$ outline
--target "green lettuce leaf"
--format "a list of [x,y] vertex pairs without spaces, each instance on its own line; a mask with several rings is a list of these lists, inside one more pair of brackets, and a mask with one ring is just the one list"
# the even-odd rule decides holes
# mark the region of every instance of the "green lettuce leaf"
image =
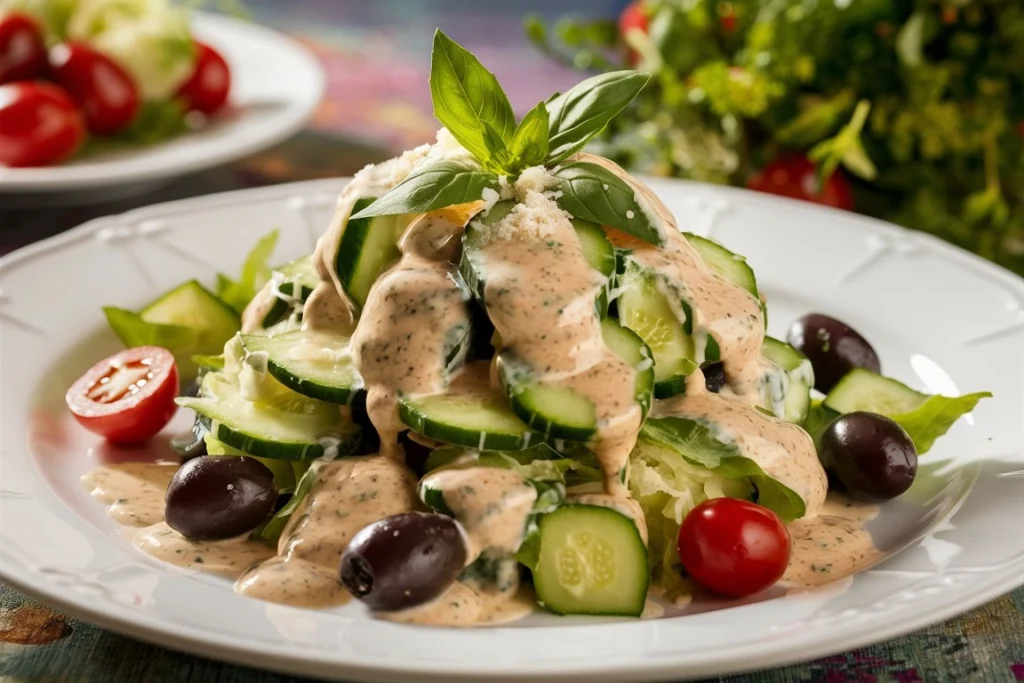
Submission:
[[990,392],[978,392],[956,397],[949,397],[938,395],[929,396],[920,406],[909,412],[887,415],[901,425],[911,438],[919,455],[928,452],[938,438],[944,435],[959,418],[971,412],[981,399],[993,396]]
[[236,281],[223,274],[217,274],[216,294],[237,312],[241,314],[249,303],[269,280],[272,274],[272,270],[269,261],[278,241],[279,231],[275,229],[260,239],[248,254],[243,266],[240,278]]
[[794,491],[765,473],[757,463],[741,454],[737,446],[721,442],[707,426],[694,420],[678,417],[648,419],[641,432],[644,437],[670,449],[692,464],[706,469],[729,480],[749,481],[757,489],[757,502],[774,511],[783,521],[791,521],[804,515],[806,509],[804,500]]
[[191,358],[200,345],[200,335],[197,329],[178,325],[147,322],[138,313],[115,307],[103,307],[103,312],[111,328],[126,348],[141,346],[158,346],[168,349],[174,355],[180,378],[192,378],[197,370],[197,365]]

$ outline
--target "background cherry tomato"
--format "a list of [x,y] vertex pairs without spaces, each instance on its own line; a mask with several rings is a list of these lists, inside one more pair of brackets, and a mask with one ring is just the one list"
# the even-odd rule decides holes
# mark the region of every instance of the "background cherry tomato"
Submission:
[[773,585],[783,574],[788,565],[790,554],[790,540],[788,532],[779,518],[768,509],[747,501],[729,498],[719,498],[704,502],[689,513],[681,526],[678,539],[678,552],[683,565],[692,578],[705,587],[727,596],[742,597],[759,592]]
[[47,165],[64,159],[72,155],[82,143],[85,135],[85,124],[74,102],[68,93],[58,86],[49,83],[24,81],[0,86],[0,164],[15,167]]
[[212,114],[222,107],[227,101],[230,89],[231,79],[230,70],[226,61],[220,53],[206,44],[196,41],[196,62],[195,69],[191,77],[181,88],[178,94],[183,97],[189,110]]
[[41,77],[45,74],[47,65],[46,54],[41,33],[38,26],[31,17],[17,12],[0,16],[0,84],[16,81],[29,80]]
[[139,109],[139,97],[138,88],[129,74],[119,65],[107,56],[85,44],[72,42],[58,45],[51,49],[49,56],[54,80],[69,92],[82,109],[88,129],[95,134],[108,135],[123,129],[133,121]]
[[162,347],[144,346],[124,350],[97,363],[72,385],[66,395],[66,402],[73,415],[82,426],[116,443],[138,443],[152,437],[168,423],[176,411],[175,397],[178,393],[178,374],[173,355]]
[[816,169],[813,163],[802,155],[793,155],[779,158],[767,165],[747,182],[747,187],[754,190],[812,202],[841,209],[852,210],[853,200],[851,186],[840,168],[835,171],[820,192],[816,192]]
[[[631,30],[636,29],[646,34],[649,28],[649,21],[647,16],[642,9],[642,0],[633,0],[623,11],[619,18],[618,24],[620,35],[624,38]],[[629,63],[634,65],[638,63],[639,59],[639,55],[634,51],[630,49],[627,56]]]

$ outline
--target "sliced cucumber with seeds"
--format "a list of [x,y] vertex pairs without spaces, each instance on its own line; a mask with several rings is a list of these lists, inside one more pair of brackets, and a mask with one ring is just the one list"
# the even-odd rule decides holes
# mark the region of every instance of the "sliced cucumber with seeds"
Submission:
[[280,294],[266,314],[261,324],[262,329],[270,328],[291,316],[294,310],[300,308],[321,280],[316,270],[313,259],[313,255],[309,255],[291,262],[277,269],[275,277],[280,281],[276,288]]
[[810,361],[801,353],[791,345],[771,337],[765,337],[761,353],[771,366],[762,378],[760,393],[763,407],[771,411],[774,415],[802,425],[807,418],[811,400],[810,391],[814,384],[813,370]]
[[636,373],[635,388],[635,399],[640,406],[645,418],[650,407],[655,385],[654,361],[650,350],[639,336],[613,319],[606,319],[601,322],[603,339],[607,347],[621,359],[630,365]]
[[646,547],[633,520],[612,508],[566,503],[550,514],[542,516],[539,523],[539,556],[533,575],[538,601],[548,609],[559,614],[613,615],[640,616],[644,610],[649,582],[649,571]]
[[341,404],[349,404],[356,393],[362,389],[363,383],[348,352],[348,339],[340,336],[300,330],[270,337],[243,334],[242,341],[247,351],[267,353],[267,371],[285,386],[302,395],[324,401]]
[[685,332],[676,312],[659,286],[656,276],[646,271],[634,262],[627,260],[626,268],[619,281],[617,305],[620,322],[638,335],[649,348],[654,358],[654,398],[668,398],[685,392],[686,378],[696,369],[694,344],[691,336]]
[[[370,289],[380,273],[400,257],[398,242],[408,223],[408,217],[403,215],[360,218],[348,221],[341,238],[336,256],[336,269],[344,291],[360,308],[364,305]],[[352,216],[370,205],[375,198],[364,198],[356,201],[352,210]]]
[[497,393],[479,388],[464,390],[453,384],[446,393],[414,399],[399,398],[399,416],[402,421],[418,434],[447,443],[471,447],[483,450],[517,450],[527,448],[543,440],[543,435],[531,429],[511,410],[505,397]]
[[303,396],[281,386],[262,400],[250,401],[243,397],[236,378],[212,372],[204,378],[200,398],[183,397],[176,399],[178,405],[191,409],[210,422],[210,435],[223,443],[257,457],[292,460],[299,460],[321,457],[326,453],[343,454],[351,453],[358,439],[358,428],[343,419],[338,406]]
[[882,376],[869,370],[857,368],[846,374],[827,395],[824,401],[825,406],[841,413],[864,411],[887,415],[897,415],[914,411],[928,399],[928,395],[915,391],[897,380]]
[[497,357],[498,374],[507,393],[513,410],[527,425],[545,436],[586,442],[597,430],[596,409],[592,401],[569,388],[537,382],[533,376],[533,371],[507,351],[502,351]]

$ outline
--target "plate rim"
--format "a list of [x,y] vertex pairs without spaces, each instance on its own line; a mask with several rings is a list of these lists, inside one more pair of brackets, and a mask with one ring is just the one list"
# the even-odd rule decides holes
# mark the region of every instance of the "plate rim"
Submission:
[[[632,680],[685,679],[742,672],[800,662],[886,640],[953,617],[997,597],[1024,584],[1024,556],[1017,557],[983,575],[988,579],[953,592],[957,598],[910,614],[902,613],[898,626],[881,628],[869,618],[865,624],[846,628],[839,643],[835,634],[827,638],[814,638],[812,633],[794,637],[783,650],[769,642],[745,646],[741,657],[729,662],[712,659],[682,664],[671,659],[642,662],[601,662],[588,666],[553,669],[551,663],[517,665],[513,672],[493,672],[475,665],[431,671],[438,664],[409,662],[401,666],[339,662],[308,650],[296,651],[283,642],[280,648],[259,648],[239,637],[201,632],[194,636],[150,613],[122,613],[106,602],[95,607],[87,598],[70,592],[63,593],[51,583],[32,581],[31,572],[23,573],[0,555],[0,578],[18,590],[74,616],[121,634],[157,645],[233,663],[322,678],[355,676],[368,681],[412,681],[455,680],[522,681],[541,674],[548,680],[618,680],[627,676]],[[161,203],[93,220],[61,234],[40,241],[0,257],[0,275],[9,268],[40,253],[68,246],[108,226],[179,212],[184,207],[193,210],[236,204],[247,198],[304,197],[336,193],[349,178],[333,178],[253,188]],[[910,237],[973,271],[1000,282],[1024,301],[1024,280],[1006,269],[927,234],[912,231],[869,217],[839,212],[847,218],[853,217],[880,233]],[[644,179],[652,184],[710,191],[783,206],[828,217],[838,210],[734,188],[672,179]],[[957,512],[954,508],[943,517],[947,520]]]
[[[278,50],[286,50],[299,61],[304,63],[304,74],[314,82],[305,100],[290,100],[288,107],[290,114],[273,128],[237,141],[209,154],[182,158],[172,163],[147,168],[141,173],[116,161],[102,174],[89,174],[84,171],[70,177],[58,175],[46,177],[45,171],[83,168],[88,170],[89,165],[21,168],[0,168],[0,195],[35,194],[96,189],[110,187],[125,183],[140,184],[170,180],[197,171],[215,167],[247,156],[286,140],[301,130],[323,100],[327,84],[327,77],[324,67],[308,49],[292,36],[262,25],[224,15],[194,10],[190,22],[199,32],[214,35],[225,27],[243,34],[246,40],[273,42]],[[233,140],[230,135],[220,140]]]

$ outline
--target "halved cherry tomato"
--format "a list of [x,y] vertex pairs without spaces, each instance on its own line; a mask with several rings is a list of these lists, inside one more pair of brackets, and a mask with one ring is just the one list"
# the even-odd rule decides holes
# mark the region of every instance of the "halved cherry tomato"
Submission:
[[170,421],[176,410],[175,398],[178,393],[178,374],[173,355],[162,347],[144,346],[124,350],[97,363],[72,385],[66,395],[66,403],[77,421],[87,429],[117,443],[137,443],[147,440],[158,432]]
[[742,597],[765,590],[779,580],[787,568],[790,556],[790,540],[788,532],[779,518],[769,509],[744,500],[729,498],[720,498],[707,501],[693,509],[683,521],[678,538],[678,552],[683,565],[692,578],[705,587],[730,597]]
[[139,94],[137,86],[126,70],[104,54],[83,43],[71,42],[54,46],[49,55],[54,80],[68,91],[77,102],[83,111],[88,129],[95,134],[108,135],[123,129],[133,121],[139,110]]
[[70,156],[78,149],[85,137],[85,125],[83,119],[70,95],[60,87],[49,83],[24,81],[0,86],[0,164],[13,167],[40,166],[57,162]]
[[197,111],[207,114],[213,114],[227,102],[231,83],[231,74],[227,63],[223,56],[209,45],[196,41],[196,64],[193,74],[177,93],[185,100],[187,108],[191,111]]
[[816,168],[810,160],[801,155],[791,155],[782,157],[771,162],[748,180],[747,187],[754,190],[807,201],[847,210],[853,210],[852,189],[841,169],[835,171],[819,193],[817,187]]
[[[631,30],[636,29],[646,34],[649,29],[649,20],[642,8],[642,0],[633,0],[623,11],[619,18],[618,24],[620,36],[625,37]],[[630,48],[627,57],[630,64],[636,65],[639,60],[639,55]]]
[[37,24],[30,16],[19,13],[11,13],[0,16],[0,84],[17,81],[31,80],[44,76],[47,66],[46,53],[41,32]]

